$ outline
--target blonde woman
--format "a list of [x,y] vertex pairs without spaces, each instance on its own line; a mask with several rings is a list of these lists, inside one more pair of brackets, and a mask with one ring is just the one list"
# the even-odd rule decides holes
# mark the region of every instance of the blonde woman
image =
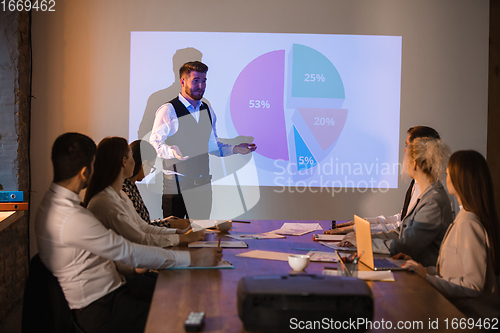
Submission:
[[[444,178],[449,155],[449,148],[440,140],[429,138],[416,138],[406,149],[403,166],[403,170],[418,183],[422,192],[418,198],[416,203],[408,212],[402,222],[401,226],[391,231],[372,234],[373,252],[394,255],[401,253],[409,255],[416,261],[428,266],[435,265],[437,260],[440,246],[446,231],[452,220],[452,212],[449,197],[440,180]],[[354,232],[347,235],[339,245],[343,246],[356,244]]]

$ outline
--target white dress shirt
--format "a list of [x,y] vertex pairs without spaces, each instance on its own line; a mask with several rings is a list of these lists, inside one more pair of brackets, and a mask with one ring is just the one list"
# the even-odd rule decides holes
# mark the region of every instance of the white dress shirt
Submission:
[[163,227],[159,227],[149,224],[142,219],[135,209],[132,202],[122,190],[119,194],[110,186],[105,189],[94,196],[89,202],[88,209],[101,221],[103,225],[129,240],[135,243],[146,245],[164,247],[174,246],[179,244],[179,235],[175,234],[176,230]]
[[[157,152],[158,157],[165,159],[171,159],[175,158],[172,150],[170,146],[165,144],[165,140],[176,133],[179,127],[179,121],[173,105],[169,103],[164,104],[157,110],[153,127],[149,142],[153,145]],[[218,139],[216,129],[216,116],[212,108],[208,106],[212,121],[212,130],[207,149],[208,153],[221,157],[232,155],[234,146],[221,143]],[[179,100],[187,109],[198,123],[200,118],[200,109],[202,102],[198,101],[197,107],[194,107],[179,93]]]
[[[387,217],[382,215],[375,217],[369,217],[364,219],[370,222],[371,232],[373,233],[382,232],[386,232],[398,228],[401,224],[401,212],[394,215]],[[412,190],[411,198],[408,207],[408,211],[411,211],[417,202],[418,199],[421,194],[421,191],[419,187],[417,182],[415,180]]]
[[94,217],[92,213],[80,205],[81,199],[77,194],[53,182],[45,195],[38,209],[35,220],[35,227],[40,257],[44,264],[58,280],[71,309],[80,309],[120,287],[125,281],[122,275],[117,271],[117,267],[113,261],[121,263],[120,267],[138,267],[152,269],[158,269],[172,267],[186,267],[190,265],[190,252],[170,251],[161,248],[141,245],[130,242],[104,226]]

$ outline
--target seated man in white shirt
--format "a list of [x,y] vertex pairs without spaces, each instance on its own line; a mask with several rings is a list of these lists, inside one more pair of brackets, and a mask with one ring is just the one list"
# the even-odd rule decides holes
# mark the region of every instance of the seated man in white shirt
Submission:
[[[417,200],[421,193],[418,183],[412,180],[406,193],[402,211],[394,215],[388,217],[382,216],[364,218],[371,223],[371,229],[372,233],[383,232],[398,228],[409,210],[416,204]],[[405,144],[406,146],[404,152],[406,152],[406,148],[414,139],[419,138],[427,137],[436,139],[440,139],[440,136],[437,131],[430,127],[424,126],[415,126],[417,127],[412,127],[407,131],[408,135]],[[325,234],[346,234],[354,231],[354,222],[351,221],[340,225],[338,228],[324,231]]]
[[96,148],[95,143],[85,135],[74,133],[66,133],[57,138],[52,149],[52,160],[54,168],[54,180],[42,201],[36,215],[35,226],[41,260],[58,280],[69,306],[73,310],[77,322],[87,332],[143,332],[151,300],[137,295],[127,283],[123,275],[143,273],[148,269],[159,269],[171,267],[204,266],[213,266],[222,258],[221,249],[206,249],[190,252],[171,251],[156,247],[141,245],[130,242],[105,227],[87,210],[80,205],[81,200],[78,194],[87,184],[92,175]]

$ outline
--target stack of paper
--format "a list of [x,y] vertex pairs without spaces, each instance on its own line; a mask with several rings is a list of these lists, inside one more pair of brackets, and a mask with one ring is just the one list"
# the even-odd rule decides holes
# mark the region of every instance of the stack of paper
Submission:
[[339,242],[343,240],[344,236],[345,235],[337,235],[319,234],[313,234],[313,240],[318,241],[332,241]]
[[274,260],[287,261],[290,254],[291,253],[285,253],[269,251],[255,250],[243,253],[236,255],[236,256],[240,257],[244,257],[262,259]]
[[306,254],[310,257],[310,261],[323,262],[337,262],[337,255],[333,252],[332,252],[311,251]]
[[320,241],[319,243],[330,248],[335,249],[333,250],[348,251],[356,251],[357,249],[357,248],[353,246],[351,247],[341,247],[337,245],[335,245],[339,243],[335,243],[327,242]]
[[284,223],[281,228],[273,231],[275,233],[283,235],[288,235],[299,236],[311,232],[318,230],[323,230],[319,223]]

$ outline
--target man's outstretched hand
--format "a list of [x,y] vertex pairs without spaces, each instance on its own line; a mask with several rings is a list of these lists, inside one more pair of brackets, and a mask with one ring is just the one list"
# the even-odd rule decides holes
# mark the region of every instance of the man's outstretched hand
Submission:
[[178,146],[174,145],[169,147],[171,148],[175,158],[182,161],[186,160],[190,157],[188,156],[183,156],[183,155],[180,150]]
[[233,153],[242,154],[244,155],[252,152],[256,150],[257,146],[255,144],[251,143],[251,144],[246,143],[242,143],[233,147]]

